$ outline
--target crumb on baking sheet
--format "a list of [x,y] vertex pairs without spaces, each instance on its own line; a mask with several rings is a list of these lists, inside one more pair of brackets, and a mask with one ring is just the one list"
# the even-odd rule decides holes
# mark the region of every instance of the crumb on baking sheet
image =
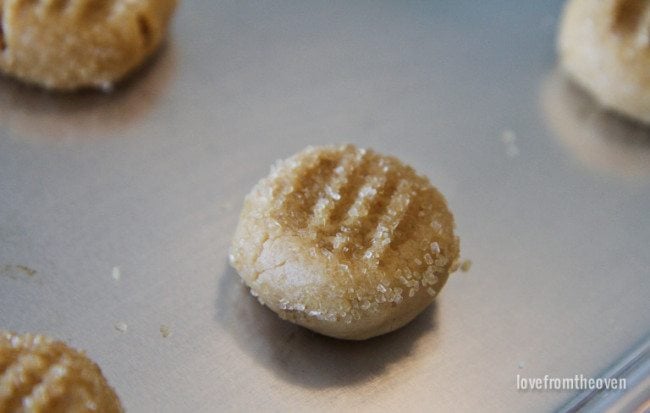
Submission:
[[27,266],[23,265],[5,265],[0,268],[0,275],[3,275],[11,279],[17,280],[26,276],[29,278],[33,278],[37,273],[37,271]]
[[120,322],[122,321],[115,323],[114,328],[118,331],[122,333],[126,333],[128,328],[128,325],[124,322]]
[[516,136],[515,132],[509,129],[506,129],[502,131],[501,139],[504,144],[510,144],[515,142],[516,140]]
[[171,331],[168,325],[161,325],[160,328],[160,332],[162,337],[165,338],[169,337],[171,335]]
[[468,259],[466,259],[461,263],[460,268],[460,270],[463,272],[467,272],[471,269],[472,263],[472,261]]
[[506,153],[508,157],[513,158],[519,155],[519,149],[516,144],[517,136],[514,131],[508,129],[504,129],[501,135],[501,140],[506,147]]
[[112,278],[117,281],[119,281],[121,278],[121,272],[120,267],[116,266],[115,265],[112,269]]
[[25,274],[30,277],[32,277],[38,272],[26,266],[22,265],[16,265],[16,269],[17,269]]

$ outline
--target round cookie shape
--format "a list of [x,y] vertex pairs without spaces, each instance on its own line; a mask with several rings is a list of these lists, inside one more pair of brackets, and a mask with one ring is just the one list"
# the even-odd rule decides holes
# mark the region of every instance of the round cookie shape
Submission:
[[29,83],[39,85],[47,89],[67,91],[83,88],[97,88],[108,90],[118,81],[131,72],[156,50],[164,37],[168,24],[176,6],[177,0],[0,0],[0,71]]
[[98,366],[81,353],[60,342],[44,336],[31,334],[19,335],[0,331],[0,411],[5,412],[29,411],[34,413],[45,412],[51,413],[68,412],[98,412],[115,413],[123,411],[118,398],[103,376]]
[[310,148],[273,166],[270,175],[260,181],[246,198],[231,248],[230,260],[255,297],[283,318],[322,334],[338,338],[360,340],[387,333],[407,324],[429,305],[458,265],[459,241],[454,234],[454,220],[443,196],[422,176],[396,158],[347,145]]
[[562,66],[571,77],[590,92],[605,107],[646,123],[650,123],[650,3],[646,0],[571,0],[566,3],[561,24],[558,45]]

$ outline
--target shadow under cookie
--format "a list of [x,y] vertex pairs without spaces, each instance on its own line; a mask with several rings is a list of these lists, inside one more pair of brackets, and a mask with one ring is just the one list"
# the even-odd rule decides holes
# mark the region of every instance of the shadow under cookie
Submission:
[[553,135],[563,147],[569,151],[582,164],[595,171],[629,179],[646,178],[650,176],[650,127],[603,108],[585,91],[566,76],[560,68],[556,68],[543,83],[540,95],[540,104]]
[[12,137],[34,143],[54,143],[62,141],[71,142],[83,141],[115,135],[146,115],[169,89],[169,85],[176,76],[177,62],[177,48],[172,42],[166,42],[147,62],[109,92],[103,92],[95,90],[84,90],[77,92],[49,92],[33,86],[27,85],[8,77],[0,76],[0,126],[10,129]]
[[249,294],[248,288],[242,284],[236,271],[226,264],[226,268],[219,277],[216,304],[216,320],[235,339],[236,343],[256,361],[282,379],[302,387],[321,388],[345,386],[370,380],[388,371],[391,365],[408,358],[413,352],[419,339],[436,331],[436,302],[405,327],[388,334],[362,341],[339,340],[321,335],[283,320]]

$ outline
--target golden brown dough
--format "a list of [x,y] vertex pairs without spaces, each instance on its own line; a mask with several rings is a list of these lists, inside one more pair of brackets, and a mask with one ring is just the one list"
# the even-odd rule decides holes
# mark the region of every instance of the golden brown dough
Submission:
[[347,145],[343,146],[310,148],[274,166],[269,176],[261,180],[246,198],[231,249],[231,262],[256,297],[283,318],[323,334],[344,339],[364,339],[389,332],[406,324],[429,305],[445,283],[451,268],[458,265],[459,243],[454,233],[454,220],[442,195],[423,177],[397,159]]
[[558,46],[563,67],[575,80],[589,91],[603,106],[644,122],[650,123],[650,1],[644,0],[569,0],[565,8],[560,30]]
[[20,335],[0,331],[0,412],[46,412],[51,413],[102,412],[111,413],[123,411],[118,398],[103,376],[98,366],[81,353],[60,342],[41,335],[24,334]]
[[110,89],[112,85],[140,65],[160,44],[176,5],[176,0],[0,0],[0,70],[21,80],[55,90],[73,90],[81,88],[93,88]]

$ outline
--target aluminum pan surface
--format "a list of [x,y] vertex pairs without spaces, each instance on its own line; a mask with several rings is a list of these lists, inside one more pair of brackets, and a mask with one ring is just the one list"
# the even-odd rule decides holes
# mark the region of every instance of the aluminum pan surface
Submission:
[[[45,331],[83,349],[100,364],[129,411],[173,411],[339,409],[371,410],[544,411],[560,407],[575,394],[568,392],[517,392],[514,377],[598,375],[649,333],[650,166],[648,142],[609,136],[630,129],[603,115],[593,120],[594,105],[565,83],[555,70],[554,33],[561,2],[353,2],[219,2],[186,0],[177,14],[167,47],[142,72],[111,95],[91,94],[52,96],[0,79],[0,327],[22,331]],[[250,298],[227,263],[227,249],[244,195],[277,158],[284,158],[307,145],[348,142],[398,156],[423,173],[445,194],[457,220],[463,255],[473,260],[471,272],[452,277],[435,305],[402,331],[367,342],[347,343],[320,337],[281,321]],[[113,328],[118,321],[129,325],[125,334]],[[168,326],[172,335],[163,339],[159,326]],[[517,138],[512,145],[502,141],[510,132]],[[118,282],[111,275],[116,265],[122,273]]]

